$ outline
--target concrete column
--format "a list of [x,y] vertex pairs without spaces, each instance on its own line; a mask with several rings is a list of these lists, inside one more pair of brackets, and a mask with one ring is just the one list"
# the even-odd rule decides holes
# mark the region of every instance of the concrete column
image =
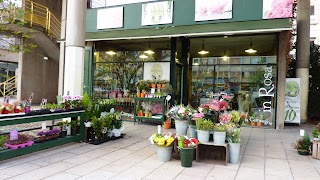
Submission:
[[[65,41],[64,41],[60,43],[60,49],[59,66],[59,70],[58,93],[59,95],[63,95],[64,75],[64,69],[65,51]],[[67,0],[63,0],[62,3],[61,23],[61,35],[60,39],[64,40],[66,36],[66,20]]]
[[298,0],[297,3],[297,53],[296,76],[297,78],[301,78],[301,110],[300,108],[301,116],[301,123],[306,122],[307,118],[308,92],[309,94],[309,75],[310,47],[310,0]]
[[85,34],[86,8],[86,0],[67,0],[67,15],[66,38],[65,58],[64,75],[64,94],[70,93],[70,95],[83,95],[83,82],[84,60]]
[[276,87],[277,87],[277,98],[276,109],[277,107],[276,115],[277,119],[276,120],[276,129],[283,129],[284,127],[284,123],[285,103],[285,90],[287,61],[289,50],[290,52],[290,40],[291,36],[290,31],[285,31],[280,33],[278,37],[279,41],[278,60],[278,70],[277,79],[278,79]]

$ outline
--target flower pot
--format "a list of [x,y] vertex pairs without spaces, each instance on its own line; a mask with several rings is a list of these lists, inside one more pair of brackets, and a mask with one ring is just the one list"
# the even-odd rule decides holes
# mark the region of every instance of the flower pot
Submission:
[[181,148],[180,150],[180,154],[181,166],[184,167],[192,167],[193,158],[194,154],[194,148]]
[[141,93],[141,98],[145,98],[146,93],[145,95],[145,93]]
[[214,131],[213,140],[214,138],[214,143],[217,144],[224,144],[225,142],[226,136],[226,132],[218,132]]
[[193,138],[197,138],[197,136],[196,125],[189,125],[189,137]]
[[262,122],[257,122],[257,126],[260,127],[262,126]]
[[209,142],[210,132],[211,131],[197,130],[197,135],[199,142],[204,143],[208,143]]
[[88,122],[84,122],[85,127],[91,127],[91,122],[90,121]]
[[26,106],[24,110],[26,114],[27,113],[30,113],[30,106]]
[[157,85],[155,84],[151,84],[151,85],[152,88],[156,88]]
[[60,138],[64,138],[67,134],[67,131],[61,131],[59,135]]
[[298,150],[298,154],[303,155],[309,155],[310,153],[310,151],[300,150]]
[[235,164],[238,163],[240,150],[240,143],[231,143],[227,144],[229,145],[229,161],[231,164]]
[[164,129],[170,129],[171,127],[171,122],[167,121],[165,121],[164,124]]
[[167,84],[161,84],[161,86],[163,89],[166,85]]
[[256,126],[256,122],[250,122],[251,126]]
[[163,86],[161,84],[157,84],[157,88],[161,88]]
[[176,134],[178,136],[183,135],[187,135],[188,123],[190,122],[186,120],[175,120],[175,124]]
[[139,92],[137,92],[137,97],[141,97],[141,93]]
[[171,158],[172,149],[171,145],[170,147],[159,147],[158,145],[157,152],[158,160],[161,162],[168,162]]

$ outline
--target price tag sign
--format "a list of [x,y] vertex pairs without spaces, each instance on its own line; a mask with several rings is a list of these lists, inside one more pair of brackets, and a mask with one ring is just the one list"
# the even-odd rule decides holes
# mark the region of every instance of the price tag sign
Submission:
[[19,139],[18,138],[18,131],[17,130],[14,130],[10,131],[10,139],[11,141]]
[[42,122],[42,130],[45,130],[46,128],[46,122]]

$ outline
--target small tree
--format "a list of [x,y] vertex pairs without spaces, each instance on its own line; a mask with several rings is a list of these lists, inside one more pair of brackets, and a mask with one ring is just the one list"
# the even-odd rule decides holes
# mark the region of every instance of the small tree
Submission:
[[[24,15],[25,17],[27,11],[23,10],[24,9],[18,6],[21,1],[17,0],[0,0],[0,13],[1,17],[0,22],[0,35],[2,35],[3,36],[0,41],[2,41],[0,48],[8,49],[9,51],[13,52],[17,52],[30,53],[33,48],[37,47],[36,45],[27,41],[27,39],[30,39],[34,37],[31,33],[33,32],[32,29],[23,28],[27,23],[28,22],[24,21]],[[21,46],[21,42],[23,42],[23,46]],[[20,41],[24,39],[26,41]]]

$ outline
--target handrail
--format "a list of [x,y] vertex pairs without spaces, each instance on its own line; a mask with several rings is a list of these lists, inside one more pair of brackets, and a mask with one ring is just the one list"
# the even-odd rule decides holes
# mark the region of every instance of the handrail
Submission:
[[23,6],[22,6],[26,12],[24,16],[24,20],[29,22],[31,28],[34,24],[42,26],[44,29],[45,27],[46,34],[50,37],[57,38],[55,39],[60,39],[61,25],[61,23],[51,12],[48,7],[45,6],[35,2],[29,0],[25,0],[27,1],[23,2]]
[[13,95],[13,93],[15,93],[17,91],[16,86],[16,76],[14,76],[1,83],[0,84],[0,94],[3,96]]

